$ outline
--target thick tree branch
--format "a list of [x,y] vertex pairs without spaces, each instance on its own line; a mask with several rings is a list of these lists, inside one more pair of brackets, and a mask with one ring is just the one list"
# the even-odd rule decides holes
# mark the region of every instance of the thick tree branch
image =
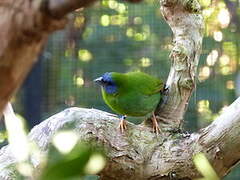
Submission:
[[172,29],[174,37],[173,44],[174,46],[170,55],[171,61],[171,67],[168,79],[166,84],[169,89],[168,99],[166,104],[155,111],[159,117],[160,122],[162,122],[161,126],[163,126],[169,129],[178,129],[182,127],[183,121],[183,117],[187,108],[190,97],[195,87],[196,81],[196,72],[202,45],[203,31],[204,26],[203,19],[202,15],[199,14],[200,8],[199,3],[195,0],[191,1],[185,0],[161,0],[161,11],[166,21]]
[[209,157],[213,163],[213,165],[220,176],[221,177],[227,174],[231,169],[235,165],[239,162],[240,158],[240,143],[239,139],[240,135],[240,96],[234,103],[224,110],[223,114],[216,119],[211,125],[201,131],[198,142],[201,146],[204,151],[208,153]]
[[[151,128],[140,125],[129,124],[129,128],[125,135],[116,130],[119,120],[111,114],[101,111],[93,109],[71,108],[57,114],[51,117],[32,129],[29,135],[29,139],[37,144],[43,153],[47,151],[48,146],[54,133],[60,129],[74,123],[75,131],[78,132],[80,140],[91,141],[96,140],[98,144],[102,144],[107,150],[108,162],[106,167],[100,174],[103,179],[115,179],[119,180],[124,179],[169,179],[170,174],[174,174],[178,179],[192,179],[200,176],[192,162],[192,156],[202,151],[207,156],[214,168],[220,177],[225,176],[235,164],[239,162],[240,156],[240,144],[239,140],[240,130],[240,97],[235,102],[224,111],[211,125],[197,133],[192,134],[188,137],[184,138],[179,134],[172,135],[164,134],[158,137],[153,133],[151,133]],[[11,177],[11,170],[7,167],[16,162],[8,145],[0,150],[0,179],[7,179]],[[37,157],[31,157],[36,168],[40,161]]]

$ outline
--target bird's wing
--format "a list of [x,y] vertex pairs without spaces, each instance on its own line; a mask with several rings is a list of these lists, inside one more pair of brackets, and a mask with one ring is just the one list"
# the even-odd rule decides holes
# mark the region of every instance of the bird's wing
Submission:
[[131,79],[135,82],[134,85],[135,89],[145,95],[150,95],[158,93],[162,90],[164,86],[162,81],[161,80],[144,73],[140,73],[140,72],[138,73],[133,73],[129,75],[131,75]]
[[161,81],[157,79],[152,79],[152,80],[147,82],[143,82],[141,86],[139,88],[142,93],[146,95],[150,95],[158,93],[163,89],[163,85],[162,81]]

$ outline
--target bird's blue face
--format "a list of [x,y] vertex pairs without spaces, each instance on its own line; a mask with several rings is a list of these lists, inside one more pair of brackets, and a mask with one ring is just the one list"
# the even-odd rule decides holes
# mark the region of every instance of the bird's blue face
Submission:
[[103,87],[106,92],[106,93],[111,94],[113,94],[117,92],[117,86],[112,77],[111,73],[105,72],[107,73],[105,73],[100,77],[94,80],[97,83]]

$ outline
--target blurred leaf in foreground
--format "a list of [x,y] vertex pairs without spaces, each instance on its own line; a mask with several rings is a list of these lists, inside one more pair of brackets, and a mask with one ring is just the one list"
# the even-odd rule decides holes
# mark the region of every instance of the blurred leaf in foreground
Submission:
[[211,165],[206,157],[203,153],[199,153],[197,154],[193,157],[193,161],[198,171],[202,174],[203,178],[197,179],[195,180],[220,180],[220,179]]
[[[73,137],[74,140],[74,133],[69,131],[67,132],[63,132],[57,137],[53,138],[53,142],[54,146],[50,146],[48,154],[48,159],[40,177],[41,180],[52,180],[63,179],[67,180],[72,179],[78,179],[83,176],[89,174],[95,174],[99,172],[104,168],[105,164],[105,159],[103,154],[98,148],[97,150],[85,143],[81,142],[70,142]],[[58,138],[61,137],[61,143],[58,142]],[[63,152],[62,147],[66,146]],[[64,136],[68,138],[70,139],[65,139]],[[72,138],[69,136],[72,135]]]

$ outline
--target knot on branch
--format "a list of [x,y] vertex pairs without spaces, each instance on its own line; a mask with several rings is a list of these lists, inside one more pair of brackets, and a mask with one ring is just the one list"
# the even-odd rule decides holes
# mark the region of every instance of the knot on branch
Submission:
[[160,5],[166,7],[172,7],[177,4],[178,0],[160,0]]
[[194,82],[191,78],[187,77],[188,78],[184,78],[179,82],[179,86],[187,89],[192,89],[193,86],[194,88]]
[[200,13],[201,9],[201,7],[198,1],[199,0],[160,0],[160,2],[161,6],[168,7],[172,7],[172,8],[176,6],[178,7],[182,7],[187,11],[191,13]]
[[184,46],[180,45],[175,45],[172,50],[170,54],[171,55],[169,55],[172,60],[177,60],[181,62],[182,62],[187,58],[188,54],[189,54],[187,50]]
[[195,13],[199,13],[201,11],[201,7],[198,1],[199,0],[182,0],[183,4],[183,5],[186,11],[187,10],[188,12]]
[[170,56],[169,54],[171,60],[173,61],[175,70],[178,71],[183,71],[187,69],[186,59],[188,58],[188,54],[189,54],[187,50],[184,46],[180,45],[175,45],[170,54]]
[[171,58],[173,62],[173,66],[176,72],[185,72],[187,73],[183,73],[179,76],[178,85],[180,87],[182,87],[188,89],[192,89],[194,86],[194,74],[195,72],[191,70],[192,66],[190,60],[195,58],[190,58],[190,53],[188,49],[183,45],[178,44],[176,45],[175,45],[170,54],[170,58]]

